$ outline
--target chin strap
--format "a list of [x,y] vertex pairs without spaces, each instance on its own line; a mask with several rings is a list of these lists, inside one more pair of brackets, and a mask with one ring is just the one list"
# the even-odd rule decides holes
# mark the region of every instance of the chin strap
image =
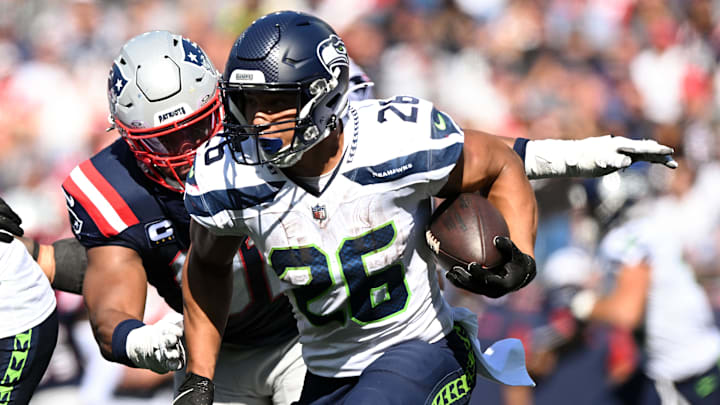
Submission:
[[113,116],[112,118],[112,114],[108,114],[108,119],[107,117],[108,123],[111,125],[104,131],[109,132],[113,130],[116,129],[116,125]]

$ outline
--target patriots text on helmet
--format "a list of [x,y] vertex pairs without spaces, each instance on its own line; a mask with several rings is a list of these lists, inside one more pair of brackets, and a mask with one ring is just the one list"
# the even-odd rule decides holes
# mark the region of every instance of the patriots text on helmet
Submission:
[[159,112],[156,117],[156,125],[161,124],[169,119],[177,117],[181,117],[187,115],[190,110],[187,106],[183,105],[178,105],[180,106],[173,107],[169,110]]

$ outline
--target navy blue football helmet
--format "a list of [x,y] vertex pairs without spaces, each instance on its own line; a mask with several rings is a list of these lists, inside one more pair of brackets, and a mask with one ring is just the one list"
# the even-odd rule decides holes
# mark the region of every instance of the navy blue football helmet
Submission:
[[[225,68],[222,81],[223,99],[226,111],[225,134],[234,138],[232,144],[243,158],[238,162],[246,164],[259,164],[270,163],[279,167],[289,167],[298,162],[303,153],[331,134],[338,126],[343,112],[347,105],[349,61],[344,43],[327,23],[311,15],[292,11],[281,11],[264,16],[252,23],[235,42]],[[258,111],[275,112],[295,108],[297,113],[294,118],[273,125],[294,123],[294,134],[290,145],[283,145],[280,139],[263,137],[281,130],[270,131],[268,125],[252,125],[253,118]]]

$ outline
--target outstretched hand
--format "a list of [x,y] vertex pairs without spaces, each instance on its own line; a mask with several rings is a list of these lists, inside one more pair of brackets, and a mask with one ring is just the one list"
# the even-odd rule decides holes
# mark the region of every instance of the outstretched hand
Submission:
[[534,259],[529,255],[522,253],[509,237],[496,237],[493,242],[504,258],[504,263],[494,268],[487,269],[476,263],[472,263],[466,267],[456,266],[449,270],[446,276],[456,287],[493,298],[498,298],[510,292],[515,291],[525,286],[533,280],[536,274],[536,267]]
[[673,169],[678,168],[678,163],[672,157],[674,150],[653,140],[643,139],[645,140],[633,140],[621,137],[612,137],[620,146],[615,150],[619,153],[631,157],[632,163],[642,161],[653,163],[661,164]]
[[527,176],[532,179],[559,177],[600,177],[628,167],[637,162],[647,162],[655,164],[660,164],[673,169],[679,165],[672,157],[674,150],[653,140],[648,139],[636,140],[619,136],[605,135],[575,140],[540,139],[528,142],[525,158],[525,168]]
[[0,242],[9,243],[13,240],[12,235],[21,236],[25,233],[20,226],[22,222],[21,218],[16,214],[4,200],[0,197]]
[[584,165],[589,165],[591,159],[595,169],[591,171],[594,176],[608,174],[620,169],[626,168],[636,162],[646,162],[663,165],[672,169],[677,168],[678,164],[672,157],[674,150],[653,140],[648,139],[636,140],[618,136],[606,135],[601,137],[589,138],[577,142],[588,142],[587,146],[584,150],[587,154],[585,163],[582,158],[578,159],[578,168],[582,170]]

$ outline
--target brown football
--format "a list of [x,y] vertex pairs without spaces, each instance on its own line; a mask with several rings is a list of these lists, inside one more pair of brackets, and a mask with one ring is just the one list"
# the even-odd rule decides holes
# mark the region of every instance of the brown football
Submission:
[[473,262],[480,264],[485,268],[493,268],[502,262],[502,257],[492,242],[495,236],[509,236],[508,227],[501,213],[484,197],[478,193],[463,193],[454,198],[443,201],[437,208],[433,214],[426,235],[428,244],[438,258],[441,265],[446,271],[455,265],[466,266]]

